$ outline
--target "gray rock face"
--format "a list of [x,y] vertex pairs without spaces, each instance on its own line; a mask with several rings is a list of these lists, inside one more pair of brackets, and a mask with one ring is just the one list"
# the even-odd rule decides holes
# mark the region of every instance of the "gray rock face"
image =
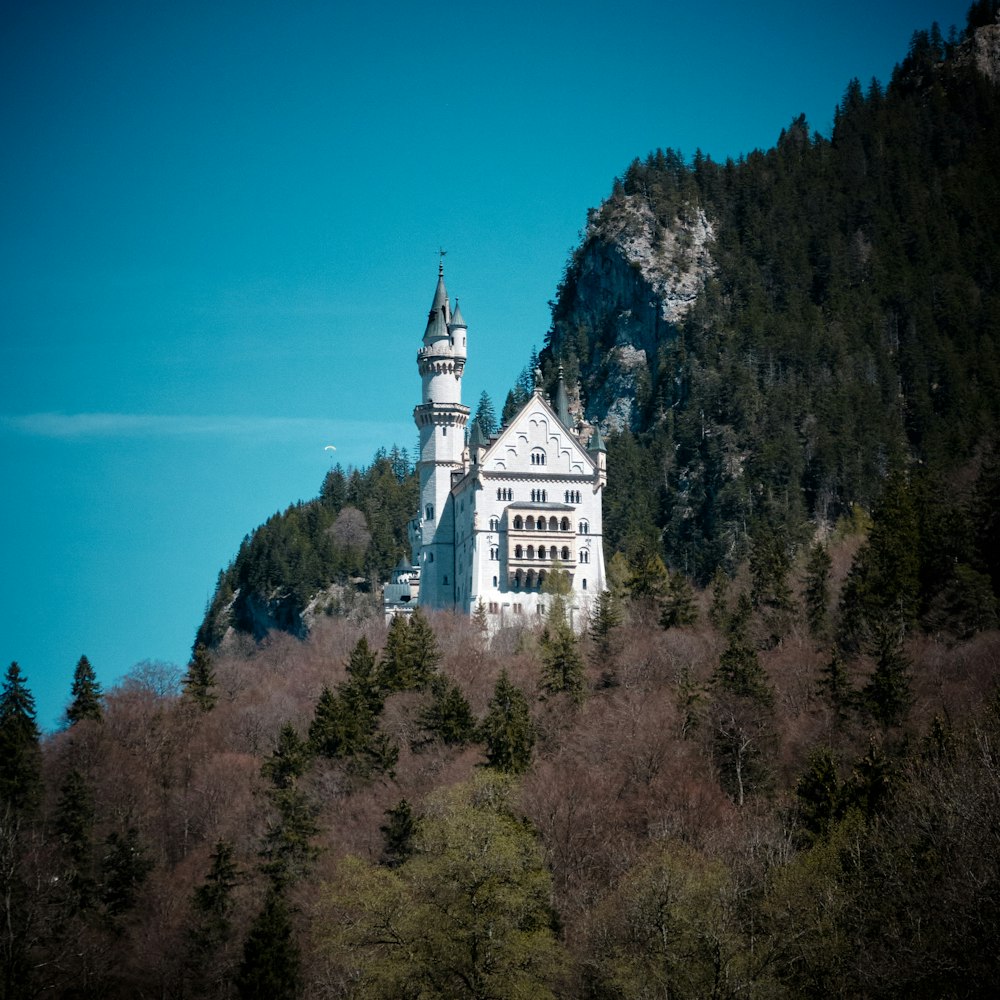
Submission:
[[676,327],[693,306],[707,278],[716,271],[711,255],[713,226],[701,209],[694,209],[667,228],[660,225],[645,199],[634,195],[620,195],[605,202],[591,217],[575,265],[575,293],[570,311],[557,322],[553,344],[558,350],[562,337],[571,340],[582,332],[597,349],[581,365],[581,377],[587,389],[586,419],[600,422],[606,430],[637,428],[650,382],[649,369],[655,363],[659,346],[676,336]]

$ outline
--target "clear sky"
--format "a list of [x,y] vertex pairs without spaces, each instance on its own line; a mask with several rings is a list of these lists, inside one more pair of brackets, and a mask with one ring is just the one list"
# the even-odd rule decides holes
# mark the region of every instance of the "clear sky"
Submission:
[[824,134],[850,78],[886,80],[918,27],[963,25],[967,0],[716,3],[457,3],[233,2],[35,2],[6,5],[0,43],[0,661],[21,663],[46,728],[59,723],[77,658],[86,652],[106,687],[143,659],[183,664],[218,573],[233,557],[243,536],[278,509],[315,495],[332,460],[364,466],[378,446],[414,446],[412,408],[420,396],[414,357],[435,286],[439,247],[447,248],[446,279],[470,326],[464,400],[472,406],[485,388],[497,406],[549,326],[548,305],[586,216],[632,159],[668,146],[721,159],[768,146],[798,113]]

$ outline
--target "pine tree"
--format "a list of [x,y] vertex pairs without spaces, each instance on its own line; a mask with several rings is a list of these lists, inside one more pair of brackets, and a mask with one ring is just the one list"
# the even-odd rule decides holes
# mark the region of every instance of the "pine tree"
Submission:
[[114,830],[106,839],[101,864],[101,899],[109,916],[115,919],[135,907],[139,893],[154,865],[140,841],[138,831],[135,827],[129,826],[123,835]]
[[92,792],[79,770],[73,768],[62,782],[53,825],[64,857],[68,867],[65,880],[74,898],[75,908],[86,909],[92,901],[95,889],[93,870],[93,829],[95,814]]
[[433,698],[432,702],[421,714],[421,723],[435,736],[448,745],[460,745],[472,740],[475,734],[475,720],[468,702],[458,685],[448,682],[442,677],[433,679],[431,687]]
[[414,838],[417,830],[418,822],[408,801],[404,798],[394,807],[385,811],[387,822],[379,828],[383,836],[383,848],[380,864],[394,869],[403,863],[414,853]]
[[659,620],[660,628],[667,629],[692,625],[697,622],[698,613],[694,600],[693,590],[690,583],[684,575],[679,573],[669,574],[667,593],[662,604],[662,608]]
[[728,646],[722,654],[715,675],[717,683],[724,689],[740,697],[746,698],[769,708],[774,703],[774,693],[761,666],[755,649],[748,636],[748,626],[751,613],[751,606],[749,596],[744,593],[740,597],[730,621]]
[[35,703],[17,663],[13,661],[7,671],[0,695],[0,806],[5,803],[17,812],[31,812],[40,799],[42,787],[41,771],[40,736],[35,719]]
[[484,436],[487,441],[497,433],[498,429],[497,420],[493,404],[487,392],[482,390],[472,423],[478,423]]
[[577,702],[581,701],[584,693],[583,674],[583,663],[578,641],[567,619],[563,599],[557,596],[552,602],[540,640],[543,669],[540,681],[540,688],[550,694],[566,692]]
[[826,665],[821,669],[818,689],[821,696],[828,702],[834,713],[837,724],[847,718],[849,708],[854,696],[840,651],[835,650]]
[[806,572],[804,592],[808,627],[814,639],[822,640],[826,637],[828,626],[829,575],[832,563],[831,558],[825,547],[817,541],[809,550]]
[[66,719],[71,726],[85,719],[101,721],[103,716],[101,704],[102,692],[94,671],[87,657],[82,654],[75,668],[71,692],[72,701],[66,711]]
[[607,654],[610,648],[612,633],[621,625],[623,618],[620,603],[612,590],[604,590],[597,598],[591,620],[589,631],[590,636],[594,642],[598,656],[603,659]]
[[239,872],[234,856],[234,846],[226,840],[218,840],[211,856],[212,864],[203,884],[195,889],[192,899],[192,908],[196,916],[196,925],[191,936],[197,941],[199,949],[210,952],[228,937],[231,929],[230,919],[234,905],[233,894],[239,879]]
[[216,685],[216,679],[213,667],[211,654],[203,644],[199,643],[196,647],[183,681],[184,694],[194,702],[201,711],[208,712],[215,706],[218,696],[214,689]]
[[243,959],[235,977],[236,989],[241,1000],[297,1000],[301,986],[300,953],[295,940],[288,906],[280,892],[272,889],[267,895],[263,908],[251,926],[244,944]]
[[294,726],[290,723],[285,723],[280,730],[275,749],[262,766],[262,774],[270,780],[276,789],[292,788],[298,778],[304,774],[310,764],[308,744],[300,738]]
[[826,835],[832,824],[838,817],[841,804],[840,788],[836,763],[829,748],[819,747],[810,752],[806,771],[798,780],[795,790],[800,824],[799,840],[807,847],[816,840]]
[[530,718],[527,701],[522,691],[509,680],[506,671],[502,671],[496,683],[486,716],[480,728],[480,737],[486,745],[486,754],[489,765],[498,770],[515,774],[524,772],[530,765],[535,738],[534,727]]
[[409,687],[415,690],[425,690],[435,674],[441,657],[434,632],[424,613],[418,607],[411,616],[407,644],[409,651]]

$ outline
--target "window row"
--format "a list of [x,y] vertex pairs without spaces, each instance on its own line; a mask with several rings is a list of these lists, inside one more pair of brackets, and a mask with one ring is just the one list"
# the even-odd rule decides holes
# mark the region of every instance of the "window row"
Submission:
[[536,520],[534,516],[530,514],[526,519],[519,515],[515,515],[513,522],[513,530],[530,530],[569,531],[571,526],[569,518],[563,517],[560,522],[554,515],[547,520],[541,516]]
[[[543,544],[537,547],[537,558],[541,560],[547,558],[552,560],[561,559],[566,562],[571,558],[569,546],[564,546],[560,549],[553,545],[547,549]],[[536,559],[536,550],[534,545],[525,546],[517,545],[514,549],[514,559]],[[496,550],[491,549],[491,553]]]
[[[528,590],[539,589],[543,587],[547,576],[547,570],[536,571],[532,568],[526,571],[519,569],[509,576],[509,584],[511,588],[517,590],[521,589]],[[581,590],[587,590],[587,580],[581,579]],[[514,604],[514,612],[519,613],[519,605]]]
[[541,448],[536,448],[531,451],[530,460],[532,465],[540,466],[546,464],[546,454]]
[[497,488],[497,501],[513,501],[513,490],[509,488]]
[[581,495],[580,491],[572,490],[567,490],[564,495],[565,503],[581,503]]
[[531,502],[547,502],[547,491],[542,489],[533,489],[531,492]]

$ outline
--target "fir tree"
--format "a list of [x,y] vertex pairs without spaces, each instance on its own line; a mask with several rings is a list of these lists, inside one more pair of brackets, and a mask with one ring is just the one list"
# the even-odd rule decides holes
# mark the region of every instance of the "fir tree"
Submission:
[[432,702],[421,714],[421,722],[432,734],[448,745],[459,745],[471,741],[475,734],[475,720],[468,702],[458,685],[450,682],[439,676],[432,681]]
[[480,396],[477,407],[472,423],[478,423],[484,436],[487,441],[497,433],[498,429],[497,420],[493,404],[487,392],[483,390]]
[[69,724],[74,725],[82,720],[89,719],[100,722],[102,718],[101,698],[102,692],[94,671],[87,657],[82,654],[75,668],[71,692],[72,701],[66,711],[66,717]]
[[114,918],[121,916],[135,906],[139,892],[155,865],[140,842],[138,830],[130,825],[123,834],[113,831],[106,839],[100,866],[101,872],[101,900],[109,917]]
[[830,750],[820,746],[810,753],[806,772],[799,779],[795,788],[800,826],[799,838],[805,846],[826,835],[832,824],[839,817],[841,798],[836,763]]
[[211,654],[203,644],[199,643],[196,647],[183,681],[184,695],[193,701],[202,712],[210,712],[215,705],[218,697],[217,693],[213,690],[216,686],[216,679],[213,667]]
[[0,695],[0,805],[5,803],[17,812],[30,812],[39,801],[41,794],[41,772],[40,735],[35,719],[35,706],[33,698],[17,663],[13,661],[7,671]]
[[250,927],[244,945],[243,959],[235,976],[235,983],[240,1000],[297,1000],[301,987],[300,952],[295,940],[288,906],[280,892],[272,889],[267,895],[263,908]]
[[74,768],[66,776],[61,786],[53,824],[67,868],[65,879],[74,898],[74,907],[80,909],[86,909],[92,901],[95,889],[93,870],[93,829],[95,813],[92,793],[81,772]]
[[736,695],[769,707],[773,705],[774,695],[748,634],[748,627],[751,611],[750,598],[744,592],[739,600],[730,622],[728,646],[722,654],[715,675],[717,683],[724,689]]
[[531,721],[527,701],[522,691],[509,680],[506,671],[502,671],[496,683],[486,716],[480,728],[480,736],[486,746],[486,754],[489,765],[498,770],[515,774],[524,772],[529,767],[535,739],[534,727]]
[[409,651],[409,679],[411,688],[417,690],[425,690],[434,676],[440,661],[440,655],[435,634],[424,613],[418,607],[411,616],[407,644]]
[[308,768],[310,761],[308,744],[300,738],[294,726],[290,723],[285,723],[279,732],[278,739],[274,750],[264,763],[261,770],[264,777],[268,778],[276,789],[282,789],[292,787]]
[[623,618],[620,602],[612,590],[604,590],[599,594],[595,603],[589,630],[590,636],[594,642],[598,656],[602,659],[607,656],[610,648],[612,633],[621,625]]
[[690,583],[685,576],[679,573],[669,574],[668,588],[662,606],[659,622],[662,629],[692,625],[697,622],[698,613],[694,600],[693,590]]
[[828,626],[829,576],[832,563],[831,558],[825,547],[817,541],[809,550],[806,572],[804,592],[808,627],[813,638],[821,641],[826,637]]
[[408,801],[404,798],[394,807],[385,811],[387,822],[379,828],[383,836],[383,848],[380,864],[394,869],[403,863],[414,853],[414,839],[418,826],[418,822]]
[[566,691],[578,703],[584,695],[583,673],[583,662],[578,641],[567,619],[563,599],[557,596],[552,602],[540,640],[542,664],[543,668],[539,686],[550,695]]

